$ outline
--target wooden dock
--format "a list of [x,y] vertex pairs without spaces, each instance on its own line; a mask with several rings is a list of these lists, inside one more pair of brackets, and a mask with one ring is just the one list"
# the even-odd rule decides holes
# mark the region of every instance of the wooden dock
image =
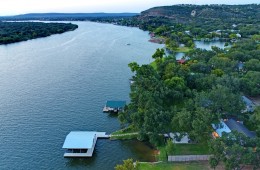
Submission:
[[101,138],[106,139],[110,138],[110,135],[107,135],[106,132],[96,132],[96,134],[97,138]]
[[126,101],[106,101],[106,103],[103,109],[103,112],[117,113],[121,111],[124,111],[124,107],[126,106]]

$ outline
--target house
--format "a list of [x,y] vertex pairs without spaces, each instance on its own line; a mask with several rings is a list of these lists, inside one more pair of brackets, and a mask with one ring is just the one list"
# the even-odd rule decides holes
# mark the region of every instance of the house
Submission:
[[246,106],[245,110],[241,111],[244,112],[253,112],[255,107],[255,105],[250,99],[245,96],[242,96],[242,99]]
[[191,35],[190,31],[189,30],[184,32],[186,33],[184,34]]
[[173,142],[176,143],[189,143],[190,142],[189,135],[186,133],[182,135],[180,133],[176,132],[174,133],[170,133],[169,135]]
[[213,129],[215,129],[215,130],[212,135],[213,135],[214,138],[221,137],[222,137],[223,132],[228,133],[232,132],[231,131],[230,128],[226,125],[224,121],[222,121],[218,124],[212,124]]
[[223,120],[218,124],[212,124],[212,126],[215,130],[212,134],[214,138],[221,137],[222,137],[223,133],[229,133],[233,131],[236,131],[243,134],[248,137],[253,138],[256,136],[255,132],[250,131],[244,126],[242,122],[236,121],[233,119],[225,119],[227,120]]
[[242,37],[241,34],[238,33],[236,34],[237,38],[241,38]]
[[239,71],[242,71],[244,67],[244,63],[240,61],[237,65]]
[[242,133],[246,136],[252,138],[256,137],[256,136],[255,132],[250,131],[244,126],[242,122],[236,121],[233,119],[227,119],[229,120],[225,121],[225,123],[231,130],[232,131],[236,131]]
[[183,64],[187,61],[186,60],[182,58],[182,59],[177,60],[177,61],[179,64]]
[[112,112],[117,113],[124,110],[125,104],[126,106],[126,101],[107,101],[105,107],[103,108],[103,112]]

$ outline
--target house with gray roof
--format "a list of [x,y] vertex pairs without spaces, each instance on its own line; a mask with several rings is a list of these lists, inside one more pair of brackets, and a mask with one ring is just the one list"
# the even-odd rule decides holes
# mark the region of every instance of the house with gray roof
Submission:
[[243,134],[248,137],[252,138],[256,137],[256,133],[251,131],[246,128],[242,122],[235,121],[234,119],[229,119],[225,121],[225,123],[229,128],[232,131],[236,131]]
[[229,133],[233,131],[236,131],[243,134],[248,137],[252,138],[256,137],[256,133],[251,131],[246,128],[242,122],[236,121],[233,119],[225,119],[227,120],[223,120],[218,124],[212,124],[212,126],[215,130],[215,132],[213,132],[213,136],[216,138],[217,137],[222,137],[223,133]]

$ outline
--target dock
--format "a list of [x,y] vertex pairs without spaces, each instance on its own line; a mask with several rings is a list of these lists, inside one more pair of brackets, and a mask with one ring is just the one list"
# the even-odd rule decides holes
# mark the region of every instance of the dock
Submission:
[[72,131],[67,135],[64,143],[62,148],[66,150],[64,154],[64,157],[92,157],[97,140],[99,138],[107,139],[110,138],[110,135],[107,135],[106,132],[85,131]]
[[106,103],[103,109],[103,112],[117,113],[124,110],[125,104],[126,106],[126,101],[106,101]]
[[110,135],[107,135],[106,132],[96,132],[97,139],[98,138],[109,139],[110,137]]

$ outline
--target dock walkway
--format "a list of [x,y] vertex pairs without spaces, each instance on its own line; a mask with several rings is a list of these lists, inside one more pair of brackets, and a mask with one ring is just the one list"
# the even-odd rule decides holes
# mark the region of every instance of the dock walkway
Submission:
[[110,135],[107,135],[106,132],[96,132],[96,137],[99,138],[110,138]]

